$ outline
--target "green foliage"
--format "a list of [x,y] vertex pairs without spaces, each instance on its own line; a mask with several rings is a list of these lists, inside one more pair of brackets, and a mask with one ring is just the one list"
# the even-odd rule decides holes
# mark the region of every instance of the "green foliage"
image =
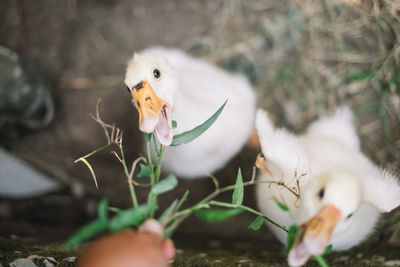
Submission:
[[[157,196],[163,193],[173,190],[178,184],[178,180],[174,174],[170,174],[165,178],[160,180],[162,154],[165,148],[162,146],[157,150],[157,144],[153,133],[145,133],[147,145],[147,160],[146,164],[140,163],[140,170],[137,176],[139,178],[150,178],[150,191],[147,204],[138,206],[134,186],[149,186],[135,182],[132,176],[134,172],[134,167],[130,173],[125,160],[122,144],[122,135],[121,131],[112,125],[104,123],[99,114],[97,105],[96,117],[92,117],[102,126],[109,144],[99,148],[75,161],[75,162],[82,161],[89,168],[97,188],[97,180],[93,169],[86,158],[91,156],[114,145],[119,146],[120,156],[115,151],[114,154],[122,164],[128,183],[132,199],[133,208],[125,210],[112,209],[117,214],[109,220],[108,217],[108,200],[101,201],[98,207],[98,219],[84,227],[76,234],[67,241],[66,245],[72,247],[96,235],[106,231],[118,231],[127,227],[137,227],[147,219],[154,217],[154,214],[158,207],[157,202]],[[182,211],[180,216],[176,215],[189,194],[187,190],[178,203],[177,199],[163,212],[159,219],[161,221],[165,220],[167,235],[168,237],[183,219],[194,211],[194,207]],[[199,136],[211,126],[216,120],[226,105],[226,101],[211,117],[202,124],[189,131],[174,137],[173,145],[187,144]],[[153,165],[150,148],[152,138],[154,147],[157,152],[158,158],[157,164]],[[206,204],[202,204],[195,207],[198,208],[210,207]],[[173,128],[177,127],[177,121],[172,121]]]
[[259,230],[264,222],[264,218],[261,216],[257,216],[249,226],[248,228],[251,229],[255,231]]
[[145,133],[146,141],[149,142],[150,142],[151,139],[153,134],[151,133]]
[[296,239],[297,235],[299,231],[299,227],[296,225],[292,225],[289,229],[288,234],[287,245],[286,252],[286,256],[292,248]]
[[242,176],[241,169],[239,168],[235,185],[232,197],[232,204],[241,205],[243,201],[244,195],[243,179]]
[[99,203],[98,208],[98,214],[99,220],[103,221],[107,221],[108,219],[108,200],[106,199],[104,199]]
[[331,243],[330,245],[328,245],[323,254],[323,255],[327,255],[327,254],[331,253],[333,247]]
[[69,248],[75,247],[77,245],[95,236],[104,232],[108,229],[108,226],[106,221],[99,220],[95,220],[85,226],[81,229],[68,240],[65,244],[66,247]]
[[119,231],[123,229],[129,227],[134,226],[136,227],[141,225],[148,217],[151,208],[154,208],[146,204],[142,205],[138,205],[140,206],[132,208],[126,210],[119,211],[117,215],[113,217],[109,224],[109,230],[115,232],[115,231]]
[[184,194],[178,204],[175,210],[176,211],[180,209],[182,205],[186,200],[189,193],[189,190],[186,190]]
[[140,170],[138,174],[137,175],[138,178],[150,178],[151,176],[151,172],[152,172],[151,168],[147,165],[140,163]]
[[[141,157],[134,161],[131,171],[128,170],[122,145],[122,135],[114,126],[105,124],[97,114],[96,121],[100,123],[106,133],[108,144],[79,159],[88,166],[97,184],[93,170],[85,158],[116,144],[119,148],[119,154],[113,152],[123,166],[125,175],[127,179],[132,199],[133,207],[129,209],[123,210],[108,207],[108,200],[101,201],[98,207],[98,218],[83,228],[68,241],[65,245],[72,247],[97,235],[109,231],[114,232],[129,227],[139,227],[145,220],[155,217],[155,213],[158,208],[157,199],[159,195],[170,191],[177,187],[178,183],[176,176],[172,173],[161,179],[161,164],[164,148],[161,144],[158,149],[155,134],[146,134],[147,158]],[[243,205],[244,195],[244,186],[255,184],[254,179],[244,183],[241,170],[239,167],[235,184],[220,189],[218,182],[214,177],[215,191],[198,203],[190,207],[181,209],[189,194],[188,189],[182,197],[174,200],[159,216],[158,220],[164,227],[163,238],[169,238],[177,228],[186,218],[194,213],[200,219],[211,222],[215,222],[227,219],[245,211],[257,216],[254,221],[250,224],[249,228],[257,231],[266,220],[287,232],[285,227],[281,226],[255,210]],[[189,143],[208,129],[216,120],[226,105],[227,100],[209,119],[202,124],[189,131],[183,133],[174,137],[171,146],[176,146]],[[135,188],[141,186],[150,187],[147,203],[140,205],[136,201]],[[232,191],[232,203],[228,203],[214,200],[219,194],[227,191]],[[143,184],[134,180],[135,167],[138,162],[140,169],[137,178],[148,178],[149,183]],[[151,157],[151,145],[158,154],[156,159]],[[116,213],[113,217],[108,214],[109,209]],[[177,124],[174,120],[172,124],[173,128],[177,128]],[[223,207],[219,209],[210,209],[211,206]],[[111,129],[111,133],[107,133],[107,129]]]
[[165,219],[173,213],[178,203],[178,199],[174,200],[172,204],[162,213],[158,219],[159,222],[162,223],[163,223]]
[[171,173],[165,178],[156,184],[153,185],[151,189],[151,193],[155,195],[157,195],[170,191],[175,188],[178,184],[178,181],[175,175]]
[[199,210],[195,210],[195,213],[197,217],[203,220],[211,222],[221,221],[236,215],[242,212],[244,210],[237,208],[233,209],[229,209],[213,210],[203,209]]
[[321,267],[329,267],[329,266],[325,260],[321,255],[315,255],[314,257],[315,259]]
[[280,208],[284,211],[289,212],[289,210],[288,206],[284,203],[280,201],[276,198],[274,198],[275,203],[277,204],[279,208]]
[[178,146],[184,144],[186,144],[192,141],[198,137],[208,129],[216,120],[217,119],[224,108],[227,102],[227,99],[222,106],[208,119],[202,124],[190,130],[178,135],[174,136],[172,141],[171,146]]

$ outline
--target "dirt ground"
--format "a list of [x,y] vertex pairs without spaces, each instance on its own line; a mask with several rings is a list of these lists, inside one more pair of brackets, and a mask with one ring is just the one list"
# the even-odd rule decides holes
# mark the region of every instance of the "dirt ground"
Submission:
[[[106,140],[101,129],[87,114],[94,113],[97,100],[101,98],[100,112],[105,121],[114,123],[124,131],[124,144],[128,159],[133,160],[142,153],[143,139],[137,128],[137,114],[123,83],[125,65],[133,52],[156,44],[183,48],[192,54],[208,59],[227,69],[245,74],[257,89],[259,105],[275,112],[281,123],[296,131],[319,114],[332,109],[343,102],[358,108],[364,100],[373,104],[379,96],[374,90],[362,91],[360,82],[348,85],[333,72],[327,88],[314,89],[327,82],[326,73],[315,74],[310,68],[307,75],[319,76],[314,80],[295,74],[301,60],[295,62],[305,45],[302,17],[295,11],[304,8],[302,3],[286,1],[278,5],[272,1],[188,1],[178,0],[150,1],[142,0],[94,1],[2,0],[0,4],[0,44],[17,52],[23,60],[39,65],[51,79],[52,94],[56,104],[55,118],[49,127],[36,131],[15,130],[2,142],[12,152],[64,184],[63,190],[30,200],[14,200],[0,199],[0,235],[9,240],[9,235],[59,242],[64,240],[80,226],[95,216],[97,203],[102,196],[109,198],[113,206],[124,207],[129,206],[129,193],[119,163],[107,152],[99,154],[91,162],[98,175],[100,189],[96,190],[89,172],[83,164],[75,164],[74,160],[104,144]],[[207,224],[193,218],[184,223],[177,233],[177,244],[182,244],[182,251],[190,251],[190,259],[179,253],[175,266],[263,266],[279,245],[265,228],[257,233],[246,228],[253,217],[242,215],[226,222]],[[385,100],[389,107],[383,125],[391,125],[387,136],[378,112],[360,114],[357,121],[364,149],[373,160],[395,172],[399,171],[400,124],[398,87],[390,89]],[[378,231],[370,243],[359,249],[327,258],[339,265],[344,265],[339,259],[356,259],[353,266],[380,266],[389,259],[399,266],[399,236],[389,245],[389,239],[399,226],[399,211],[397,215],[383,221],[382,225],[391,231]],[[241,166],[245,179],[251,177],[252,167],[258,151],[246,148],[223,169],[215,174],[224,186],[235,182],[237,168]],[[237,249],[224,245],[235,242],[222,242],[225,257],[214,253],[213,245],[203,253],[196,242],[191,248],[186,242],[186,236],[207,236],[209,240],[239,240],[239,252],[256,250],[242,258],[236,256],[229,262],[218,262],[219,258],[230,257],[225,253]],[[172,194],[166,194],[160,203],[170,203],[176,194],[182,195],[188,189],[192,191],[187,205],[193,204],[213,190],[213,183],[205,178],[195,180],[179,179],[180,187]],[[321,72],[329,72],[332,66],[352,71],[355,67],[321,60]],[[255,208],[254,189],[246,188],[245,203]],[[298,99],[294,109],[300,114],[297,119],[290,116],[291,99]],[[202,253],[212,254],[210,262],[199,264]],[[282,254],[276,259],[271,257],[271,266],[284,264]],[[262,242],[273,242],[264,253],[261,248]],[[356,66],[365,71],[365,61]],[[138,199],[144,199],[146,192],[141,192]],[[304,93],[311,87],[312,94]],[[299,89],[293,91],[293,82]],[[332,91],[329,86],[340,88]],[[329,41],[321,42],[322,47]],[[225,200],[231,196],[221,196]],[[366,43],[369,49],[374,46]],[[12,250],[18,250],[18,244]]]

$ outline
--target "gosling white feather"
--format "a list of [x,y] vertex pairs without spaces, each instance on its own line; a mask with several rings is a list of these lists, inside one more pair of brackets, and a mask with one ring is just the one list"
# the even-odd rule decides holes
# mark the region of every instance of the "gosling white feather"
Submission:
[[[256,125],[262,150],[269,173],[261,173],[258,178],[259,183],[257,187],[257,202],[263,214],[287,228],[294,224],[302,225],[304,230],[304,237],[298,241],[289,254],[289,265],[298,266],[304,264],[311,255],[321,254],[328,244],[332,244],[334,250],[343,250],[353,247],[367,238],[372,232],[381,212],[389,212],[400,205],[400,186],[397,178],[389,172],[373,164],[360,150],[360,142],[353,124],[353,118],[351,110],[346,107],[341,107],[331,116],[323,116],[309,126],[305,134],[298,136],[294,135],[283,129],[276,129],[269,120],[265,111],[259,110],[256,116]],[[287,244],[287,233],[269,224],[268,225],[282,243]],[[289,207],[290,213],[286,212],[279,208],[275,202],[274,198],[284,202]],[[296,193],[295,195],[281,185],[268,183],[265,181],[275,181],[282,182]]]
[[[154,47],[135,54],[128,64],[125,78],[125,82],[129,89],[134,95],[137,85],[146,80],[161,101],[162,112],[158,120],[155,114],[153,119],[143,119],[143,125],[150,133],[154,128],[161,143],[169,145],[174,135],[190,130],[206,120],[228,99],[225,108],[216,121],[209,129],[198,138],[190,143],[176,147],[166,147],[163,158],[163,169],[187,178],[203,176],[213,172],[225,165],[232,157],[240,151],[254,129],[255,107],[255,94],[247,79],[240,75],[229,73],[203,60],[194,58],[177,49],[169,49],[161,47]],[[173,130],[170,123],[171,120],[169,112],[172,112],[172,120],[176,121],[179,126]],[[154,70],[159,70],[160,74],[159,78],[154,77]]]

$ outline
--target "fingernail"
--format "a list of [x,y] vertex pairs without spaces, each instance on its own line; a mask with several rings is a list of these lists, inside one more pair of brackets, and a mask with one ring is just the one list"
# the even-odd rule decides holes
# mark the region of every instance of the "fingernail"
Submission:
[[151,232],[156,234],[162,236],[163,231],[162,227],[159,222],[153,219],[149,219],[139,227],[139,232]]

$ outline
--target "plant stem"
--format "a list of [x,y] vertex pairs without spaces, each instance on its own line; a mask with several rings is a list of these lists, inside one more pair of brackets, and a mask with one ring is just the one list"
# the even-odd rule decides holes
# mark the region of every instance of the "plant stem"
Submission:
[[153,167],[151,155],[150,142],[152,140],[148,140],[150,141],[147,141],[147,154],[149,166],[152,168]]
[[149,166],[151,170],[151,178],[150,176],[151,183],[151,187],[150,192],[148,198],[148,204],[150,207],[150,218],[154,218],[156,203],[156,195],[152,193],[151,192],[152,187],[157,183],[159,179],[159,175],[161,164],[161,157],[159,157],[156,168],[155,170],[152,162],[151,153],[151,140],[154,136],[151,137],[150,140],[147,140],[147,154],[148,158]]
[[[255,215],[260,216],[275,226],[287,232],[286,227],[280,225],[274,221],[255,210],[248,207],[242,205],[238,205],[216,201],[211,200],[220,194],[224,192],[231,191],[235,189],[235,185],[231,185],[226,187],[216,189],[213,193],[206,197],[195,205],[191,207],[175,213],[169,219],[167,223],[171,222],[175,220],[179,220],[181,216],[187,217],[194,211],[202,208],[206,208],[210,205],[217,205],[232,208],[240,208]],[[243,182],[243,186],[253,185],[257,181],[252,180],[244,183]],[[270,183],[272,181],[265,181],[266,183]],[[177,227],[178,225],[174,226]]]
[[161,144],[160,149],[158,156],[158,160],[155,171],[155,183],[156,185],[159,181],[159,179],[161,167],[162,156],[165,149],[166,148],[162,145]]
[[314,257],[317,262],[318,262],[321,267],[329,267],[329,266],[325,260],[321,255],[315,255]]
[[[234,190],[235,189],[235,185],[231,185],[226,187],[216,189],[213,193],[206,197],[197,204],[203,204],[208,202],[220,194],[225,192]],[[243,186],[246,186],[255,184],[255,181],[248,181],[243,183]]]
[[286,227],[280,225],[274,221],[269,218],[265,216],[261,213],[249,207],[242,205],[238,205],[227,203],[216,201],[211,201],[207,204],[221,206],[231,208],[239,208],[255,215],[263,217],[266,220],[275,226],[287,232],[289,231],[286,228]]
[[99,148],[97,148],[97,149],[74,161],[74,163],[76,163],[82,159],[85,159],[96,153],[108,148],[109,147],[110,147],[115,144],[116,144],[115,142],[111,142]]
[[[153,179],[152,184],[152,186],[158,183],[159,182],[161,166],[162,156],[165,149],[166,148],[162,145],[160,145],[160,150],[158,156],[158,161],[155,170],[152,167],[152,175],[151,175]],[[150,214],[151,218],[154,218],[155,208],[157,204],[157,196],[154,194],[150,193],[149,198],[149,203],[152,208]]]
[[130,194],[132,201],[133,207],[138,207],[137,197],[136,196],[133,183],[132,182],[132,178],[129,173],[128,168],[127,168],[122,145],[120,145],[119,148],[120,148],[121,158],[122,161],[121,162],[123,166],[126,178],[127,178]]

